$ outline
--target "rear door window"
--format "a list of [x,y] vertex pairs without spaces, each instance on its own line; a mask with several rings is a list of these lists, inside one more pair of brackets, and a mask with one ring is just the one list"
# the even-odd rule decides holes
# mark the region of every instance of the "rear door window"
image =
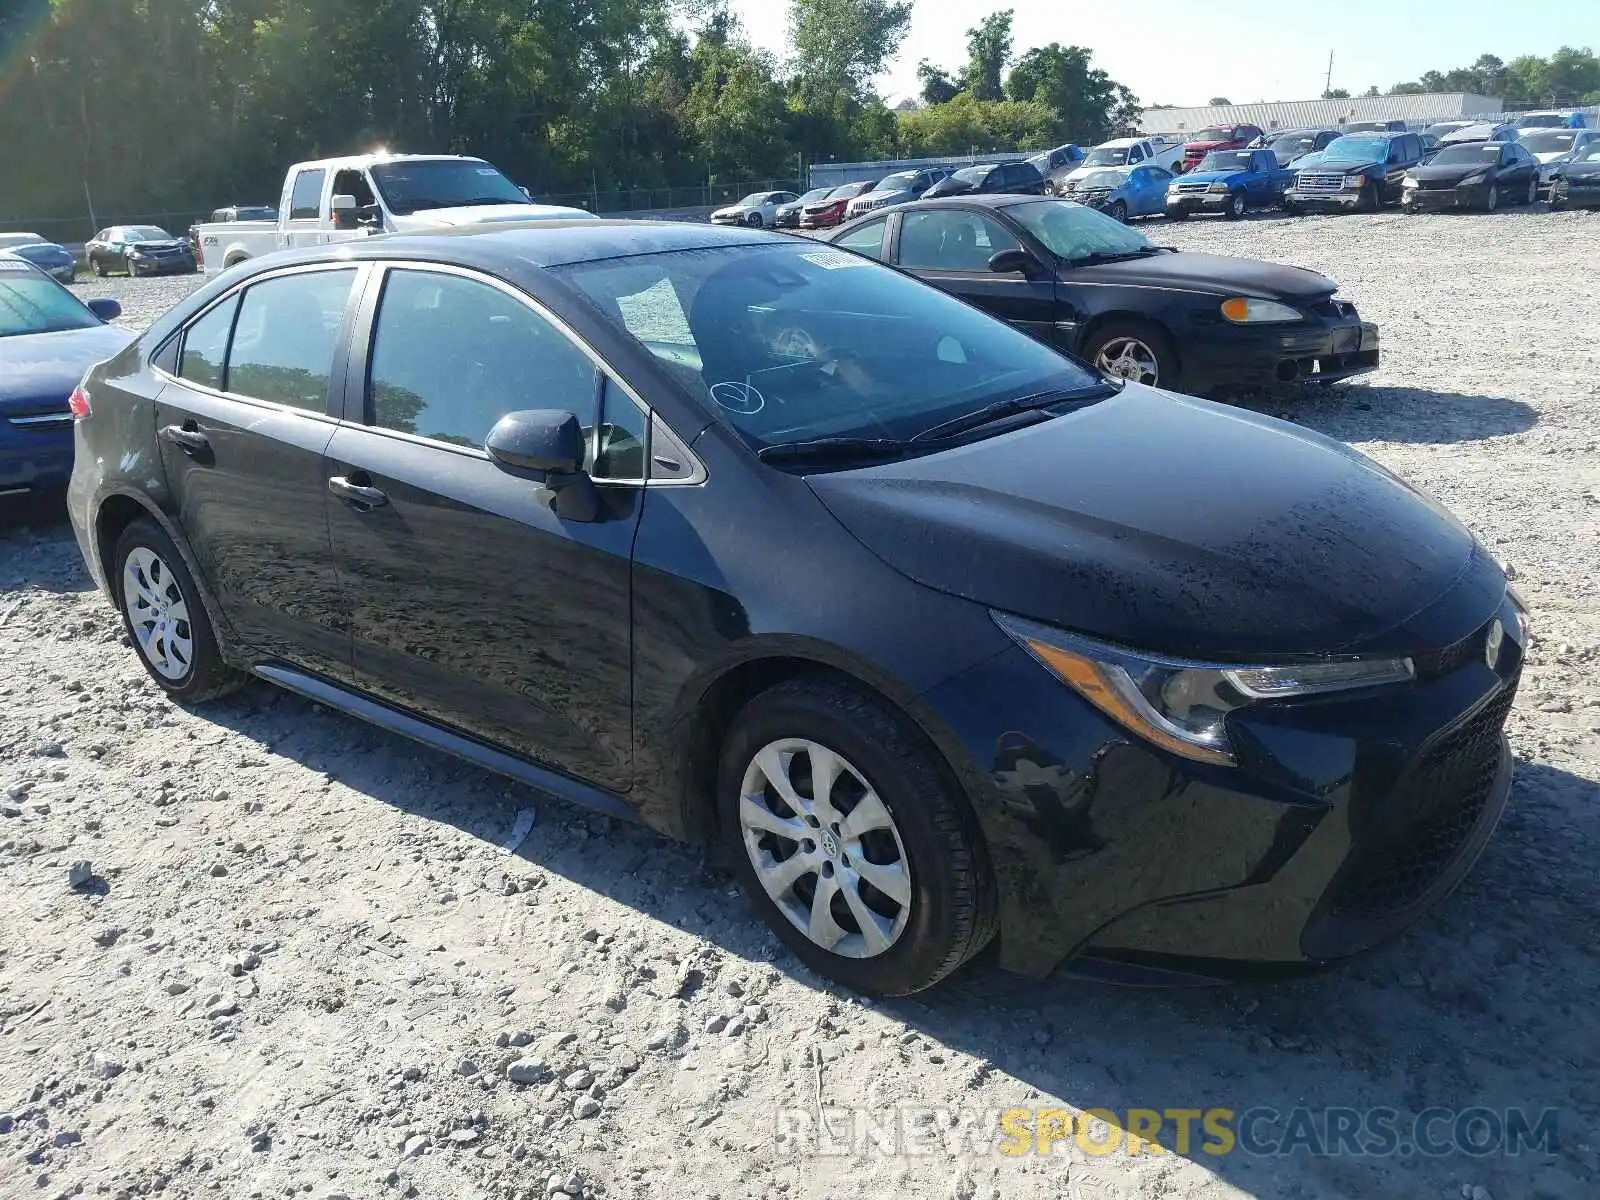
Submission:
[[1018,241],[1001,226],[985,216],[964,210],[933,210],[906,213],[903,218],[899,244],[899,261],[901,266],[911,270],[987,271],[989,259],[998,251],[1019,247]]
[[242,297],[228,358],[226,389],[232,394],[278,403],[317,413],[326,413],[332,365],[345,310],[356,271],[353,267],[331,270],[304,272],[268,279],[250,286]]
[[295,179],[291,196],[289,220],[314,219],[319,216],[321,195],[325,174],[322,169],[301,171]]
[[178,373],[184,380],[219,391],[225,388],[224,370],[229,340],[238,303],[236,294],[213,308],[190,326],[184,335]]

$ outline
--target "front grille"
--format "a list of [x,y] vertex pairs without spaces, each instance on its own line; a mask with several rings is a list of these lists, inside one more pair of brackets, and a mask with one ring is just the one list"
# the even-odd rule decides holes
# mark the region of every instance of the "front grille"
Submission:
[[1449,673],[1474,660],[1482,661],[1489,622],[1453,644],[1440,649],[1413,654],[1412,658],[1417,677],[1425,679]]
[[1345,176],[1341,173],[1308,171],[1301,171],[1298,176],[1295,185],[1295,191],[1317,193],[1331,193],[1343,191]]
[[1179,183],[1176,188],[1177,192],[1182,193],[1203,193],[1207,191],[1209,187],[1209,183]]
[[1340,917],[1369,918],[1400,912],[1422,897],[1470,840],[1483,814],[1499,770],[1501,751],[1500,735],[1516,694],[1513,683],[1466,721],[1440,739],[1416,761],[1386,797],[1387,812],[1371,831],[1362,835],[1330,897],[1331,912]]
[[1314,315],[1334,320],[1342,320],[1348,317],[1353,318],[1358,315],[1354,305],[1346,301],[1330,298],[1307,306],[1310,312]]

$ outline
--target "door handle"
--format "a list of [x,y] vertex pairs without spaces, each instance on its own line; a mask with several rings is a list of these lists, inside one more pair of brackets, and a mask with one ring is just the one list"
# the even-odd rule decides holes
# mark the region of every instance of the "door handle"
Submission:
[[161,439],[177,447],[192,457],[202,456],[209,453],[211,447],[208,438],[190,422],[184,426],[170,425],[160,428],[159,435]]
[[346,476],[335,476],[328,479],[328,486],[331,493],[350,503],[359,511],[369,511],[388,503],[388,496],[378,488],[355,482]]

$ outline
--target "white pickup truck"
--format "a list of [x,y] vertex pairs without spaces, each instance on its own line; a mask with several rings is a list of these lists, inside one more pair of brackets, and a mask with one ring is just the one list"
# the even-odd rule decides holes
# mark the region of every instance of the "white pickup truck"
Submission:
[[489,162],[469,157],[380,153],[297,163],[287,171],[276,220],[199,224],[194,231],[205,272],[213,273],[276,250],[348,240],[375,234],[470,224],[540,220],[593,219],[587,210],[536,204]]
[[1079,180],[1104,169],[1138,166],[1154,166],[1176,174],[1183,154],[1184,144],[1180,141],[1169,141],[1158,134],[1147,137],[1130,137],[1114,139],[1093,147],[1076,167],[1055,184],[1058,194],[1064,194]]

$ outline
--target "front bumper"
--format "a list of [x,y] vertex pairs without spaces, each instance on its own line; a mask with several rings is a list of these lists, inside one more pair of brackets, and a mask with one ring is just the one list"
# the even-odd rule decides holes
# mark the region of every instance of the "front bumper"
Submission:
[[1289,383],[1329,383],[1378,369],[1381,360],[1379,327],[1352,315],[1308,321],[1302,324],[1241,326],[1226,324],[1198,326],[1177,345],[1184,373],[1184,389],[1201,392],[1214,387],[1260,387]]
[[1165,205],[1168,213],[1181,212],[1187,214],[1211,211],[1220,212],[1224,210],[1230,198],[1227,192],[1212,194],[1208,192],[1182,194],[1178,196],[1168,196]]
[[823,229],[836,227],[844,222],[843,213],[835,212],[820,214],[802,214],[800,221],[800,229]]
[[1585,180],[1583,186],[1576,186],[1572,180],[1552,181],[1551,185],[1544,190],[1543,197],[1547,202],[1573,207],[1600,207],[1600,179]]
[[1407,189],[1402,192],[1402,207],[1408,211],[1441,211],[1458,208],[1476,208],[1486,205],[1488,186],[1485,182],[1442,189]]
[[127,261],[129,274],[138,276],[194,273],[197,269],[196,259],[192,255],[176,255],[160,258],[137,259],[130,257]]
[[1432,655],[1418,655],[1419,679],[1405,687],[1257,706],[1229,720],[1240,765],[1214,769],[1167,755],[1122,731],[1019,651],[1005,653],[925,696],[960,735],[983,776],[972,797],[994,862],[1000,896],[1002,966],[1039,977],[1061,967],[1127,982],[1197,982],[1303,970],[1361,953],[1407,929],[1464,878],[1488,841],[1507,801],[1512,769],[1502,730],[1520,676],[1523,650],[1509,638],[1495,668],[1483,656],[1488,620]]
[[1285,200],[1295,206],[1307,208],[1326,208],[1336,210],[1354,210],[1362,204],[1366,196],[1366,189],[1356,190],[1324,191],[1301,191],[1291,187],[1285,194]]
[[65,485],[72,468],[73,458],[72,422],[69,413],[53,414],[25,414],[14,417],[0,415],[0,495],[16,492],[55,489]]

